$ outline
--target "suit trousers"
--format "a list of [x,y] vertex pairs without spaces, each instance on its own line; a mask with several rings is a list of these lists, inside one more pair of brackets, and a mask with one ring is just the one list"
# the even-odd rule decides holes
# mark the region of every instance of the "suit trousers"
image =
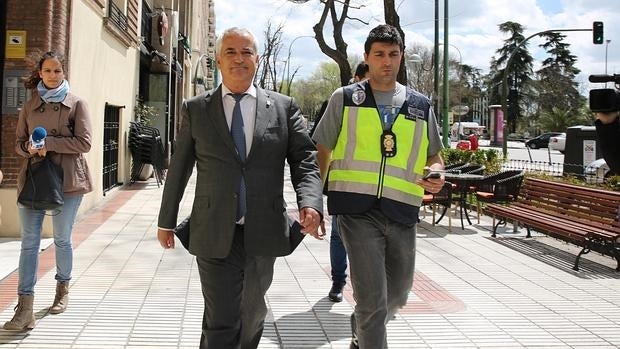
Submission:
[[354,312],[359,348],[364,349],[378,349],[387,348],[386,323],[407,303],[408,295],[412,286],[415,261],[415,248],[416,226],[403,224],[390,220],[378,209],[372,209],[364,214],[346,215],[338,215],[338,228],[349,258],[350,277],[356,303]]
[[205,258],[197,257],[198,270],[200,276],[204,301],[204,309],[200,349],[254,349],[258,347],[264,327],[264,320],[267,314],[267,308],[264,297],[272,282],[275,257],[247,255],[244,247],[243,228],[238,226],[235,230],[235,235],[229,255],[224,258]]

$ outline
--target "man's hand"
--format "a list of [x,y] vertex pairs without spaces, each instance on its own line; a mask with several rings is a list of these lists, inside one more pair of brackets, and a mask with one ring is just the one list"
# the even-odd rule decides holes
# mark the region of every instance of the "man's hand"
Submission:
[[[426,179],[419,179],[415,182],[424,188],[426,191],[434,194],[439,192],[445,183],[445,179],[442,173],[439,178],[434,178],[430,177]],[[439,155],[437,155],[430,159],[431,165],[424,168],[425,173],[435,171],[443,170],[443,161]]]
[[325,235],[325,229],[323,224],[321,231],[319,233],[319,227],[321,224],[321,217],[318,211],[313,208],[305,207],[299,210],[300,222],[303,228],[302,232],[311,235],[317,239],[323,240]]
[[426,191],[434,194],[439,192],[443,186],[445,182],[444,176],[442,174],[440,178],[439,178],[417,179],[416,183],[423,187]]
[[174,234],[172,230],[158,228],[157,235],[158,241],[159,239],[160,244],[164,249],[175,248],[175,243]]

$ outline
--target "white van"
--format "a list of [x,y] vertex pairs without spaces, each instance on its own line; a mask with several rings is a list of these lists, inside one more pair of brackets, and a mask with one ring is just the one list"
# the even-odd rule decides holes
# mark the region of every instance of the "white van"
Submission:
[[481,126],[476,122],[456,122],[452,124],[450,132],[450,137],[451,141],[459,141],[459,135],[467,136],[471,133],[475,133],[479,136],[482,135],[485,126]]

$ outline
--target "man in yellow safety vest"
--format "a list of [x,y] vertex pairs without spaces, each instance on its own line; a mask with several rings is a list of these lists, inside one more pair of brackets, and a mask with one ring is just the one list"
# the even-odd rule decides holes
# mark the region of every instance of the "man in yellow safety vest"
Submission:
[[318,159],[323,181],[328,171],[328,213],[338,215],[337,225],[349,257],[352,284],[356,305],[351,320],[353,336],[350,348],[379,349],[386,347],[386,324],[406,302],[413,280],[416,225],[424,191],[438,192],[444,184],[444,177],[423,179],[425,168],[443,170],[443,161],[439,153],[442,147],[437,124],[428,98],[396,82],[398,72],[404,49],[402,38],[392,25],[380,25],[371,30],[366,40],[364,58],[369,67],[369,79],[337,89],[332,95],[325,112],[313,136],[319,150]]

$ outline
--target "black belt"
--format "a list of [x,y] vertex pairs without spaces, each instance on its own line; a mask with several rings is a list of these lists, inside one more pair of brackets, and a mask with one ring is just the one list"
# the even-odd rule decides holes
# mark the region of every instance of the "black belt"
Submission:
[[236,224],[235,226],[235,230],[243,232],[244,230],[244,225],[242,224]]

